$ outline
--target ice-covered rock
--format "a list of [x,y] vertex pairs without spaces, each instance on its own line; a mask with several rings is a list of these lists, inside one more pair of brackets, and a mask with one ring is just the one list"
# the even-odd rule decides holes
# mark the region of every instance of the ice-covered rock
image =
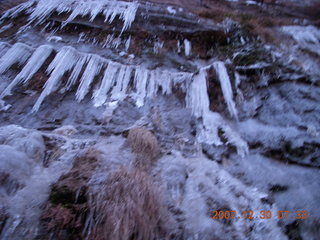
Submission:
[[0,128],[0,144],[8,145],[14,148],[18,151],[25,153],[28,157],[28,158],[32,159],[37,162],[42,162],[44,158],[45,152],[45,144],[41,133],[35,130],[28,130],[16,125],[9,125]]

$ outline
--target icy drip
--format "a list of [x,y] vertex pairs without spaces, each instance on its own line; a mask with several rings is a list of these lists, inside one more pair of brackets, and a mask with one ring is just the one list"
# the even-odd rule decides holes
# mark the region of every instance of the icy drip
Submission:
[[1,18],[0,19],[0,24],[2,20],[8,18],[13,18],[17,17],[20,13],[26,10],[31,7],[36,2],[32,0],[30,0],[17,6],[5,12]]
[[36,49],[36,50],[33,54],[28,62],[22,70],[9,85],[4,91],[1,95],[1,99],[2,98],[8,95],[11,95],[11,91],[17,84],[24,83],[28,82],[33,76],[41,67],[53,51],[53,49],[51,46],[43,45]]
[[135,87],[136,91],[135,97],[137,106],[140,107],[144,105],[144,100],[146,96],[147,92],[147,83],[149,76],[149,71],[145,69],[140,68],[136,68],[134,82]]
[[107,22],[112,23],[116,16],[118,15],[120,19],[124,20],[124,24],[121,33],[129,28],[134,20],[138,7],[138,3],[136,2],[130,2],[132,3],[117,1],[110,1],[108,5],[103,12],[103,13],[105,17],[105,22]]
[[198,118],[202,117],[205,113],[209,111],[209,99],[207,91],[207,87],[206,83],[207,73],[206,69],[203,69],[203,68],[199,70],[199,74],[196,75],[193,80],[189,87],[188,92],[186,99],[187,107],[190,107],[194,116]]
[[111,99],[117,101],[123,100],[126,96],[126,94],[131,77],[133,70],[133,68],[128,66],[121,66],[118,77],[116,83],[116,84],[113,89],[111,95]]
[[44,89],[40,96],[36,102],[32,110],[32,112],[36,112],[39,110],[40,106],[45,98],[47,96],[57,89],[59,85],[60,80],[64,74],[72,69],[78,61],[79,60],[79,56],[73,47],[63,47],[59,52],[49,66],[47,70],[47,73],[51,73],[50,77],[47,81],[44,86]]
[[81,55],[80,54],[79,59],[74,68],[70,76],[66,85],[66,90],[68,90],[73,86],[74,86],[76,82],[80,75],[81,71],[83,67],[87,62],[89,57]]
[[96,76],[100,73],[102,67],[105,61],[100,57],[97,55],[93,55],[93,54],[88,58],[90,58],[89,62],[80,80],[80,84],[76,93],[76,99],[80,102],[86,96],[95,77]]
[[245,156],[248,152],[248,147],[246,142],[234,131],[231,128],[222,117],[219,113],[214,112],[210,111],[209,106],[209,99],[208,95],[206,82],[207,74],[207,68],[201,68],[198,74],[194,76],[193,81],[189,86],[187,90],[186,100],[187,106],[191,108],[193,115],[198,118],[202,118],[202,124],[198,130],[198,141],[201,142],[218,146],[223,144],[219,136],[218,132],[219,128],[224,132],[224,136],[228,139],[228,143],[235,145],[237,149],[237,153],[241,156]]
[[0,74],[1,74],[7,71],[12,65],[17,64],[21,65],[24,64],[31,55],[33,50],[33,48],[21,43],[16,43],[5,53],[0,60]]
[[213,63],[213,67],[214,67],[217,73],[224,98],[228,108],[228,110],[232,117],[234,117],[236,120],[237,118],[237,112],[234,101],[233,100],[233,93],[231,85],[229,76],[228,75],[227,70],[224,63],[219,61],[220,62],[217,62]]
[[119,65],[112,62],[111,61],[108,65],[107,69],[105,71],[104,76],[102,80],[100,88],[96,91],[95,91],[93,95],[94,101],[94,106],[97,107],[101,106],[102,105],[106,102],[107,98],[107,95],[109,91],[112,87],[115,81],[120,80],[116,78],[119,76],[117,74],[119,69]]
[[30,14],[28,25],[35,22],[36,25],[42,24],[49,16],[55,12],[59,14],[67,12],[72,12],[62,26],[65,26],[79,16],[83,16],[90,15],[90,21],[93,21],[101,12],[105,17],[105,22],[109,22],[110,25],[117,16],[123,21],[123,25],[121,33],[131,27],[132,23],[135,19],[136,14],[138,7],[138,2],[130,2],[110,0],[94,1],[86,1],[84,0],[76,2],[72,0],[53,0],[49,1],[45,0],[31,0],[27,2],[22,4],[6,12],[0,20],[17,17],[22,11],[28,10],[27,13]]
[[0,42],[0,54],[1,56],[4,55],[11,46],[11,45],[8,44],[4,42]]
[[37,2],[35,7],[29,11],[32,12],[29,18],[29,24],[36,22],[36,24],[40,24],[44,22],[57,8],[58,6],[63,4],[63,1],[61,0],[47,1],[41,0]]
[[189,40],[185,39],[184,41],[185,53],[186,56],[190,56],[191,54],[191,42]]

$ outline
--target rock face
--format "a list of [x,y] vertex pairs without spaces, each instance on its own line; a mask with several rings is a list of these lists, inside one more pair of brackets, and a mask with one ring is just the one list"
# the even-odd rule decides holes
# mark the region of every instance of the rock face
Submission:
[[[320,111],[318,103],[320,99],[320,33],[316,1],[199,1],[183,0],[177,1],[55,0],[1,1],[0,39],[0,239],[186,239],[191,240],[234,239],[319,239],[320,173]],[[280,217],[279,212],[290,211],[288,218]]]

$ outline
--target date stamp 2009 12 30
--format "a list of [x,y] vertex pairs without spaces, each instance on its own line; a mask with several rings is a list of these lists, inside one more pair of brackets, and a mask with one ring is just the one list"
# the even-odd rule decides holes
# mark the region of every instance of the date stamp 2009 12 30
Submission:
[[271,219],[275,217],[278,219],[289,219],[289,218],[293,219],[297,219],[304,220],[309,218],[308,212],[304,210],[292,211],[278,211],[275,213],[270,212],[272,211],[265,211],[263,210],[257,213],[251,210],[247,211],[244,211],[239,214],[235,211],[220,211],[216,210],[218,211],[212,211],[213,217],[212,215],[212,219],[241,219],[239,218],[252,220],[253,219]]

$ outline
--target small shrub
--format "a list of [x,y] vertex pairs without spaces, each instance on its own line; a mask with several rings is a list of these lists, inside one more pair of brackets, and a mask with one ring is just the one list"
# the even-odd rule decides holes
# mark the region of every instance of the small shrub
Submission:
[[111,174],[103,185],[98,193],[92,196],[90,208],[92,218],[90,220],[92,227],[89,231],[90,232],[89,239],[102,240],[112,239],[113,240],[150,240],[167,239],[169,234],[168,227],[168,210],[163,206],[160,193],[157,187],[146,173],[140,171],[135,169],[131,170],[123,167]]
[[137,167],[144,170],[148,170],[150,167],[153,161],[158,157],[160,153],[160,149],[157,138],[155,137],[153,133],[146,129],[142,128],[134,128],[129,131],[128,137],[128,141],[131,148],[133,152],[137,154],[134,164]]

